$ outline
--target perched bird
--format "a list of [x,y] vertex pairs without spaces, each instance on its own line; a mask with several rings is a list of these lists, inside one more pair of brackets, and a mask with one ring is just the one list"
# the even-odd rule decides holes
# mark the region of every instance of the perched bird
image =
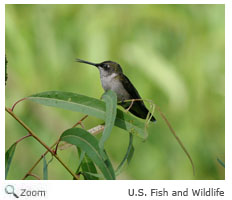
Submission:
[[[87,64],[92,65],[98,68],[100,72],[100,77],[102,86],[105,91],[111,90],[115,92],[117,96],[117,100],[121,103],[118,104],[120,105],[126,109],[129,109],[129,113],[130,112],[136,116],[145,120],[149,112],[145,105],[143,101],[124,102],[127,100],[134,99],[141,99],[140,95],[136,89],[130,81],[123,73],[121,66],[117,63],[112,61],[106,61],[99,63],[94,63],[82,60],[77,58],[76,61],[78,62]],[[150,120],[154,122],[156,121],[156,120],[153,115]]]

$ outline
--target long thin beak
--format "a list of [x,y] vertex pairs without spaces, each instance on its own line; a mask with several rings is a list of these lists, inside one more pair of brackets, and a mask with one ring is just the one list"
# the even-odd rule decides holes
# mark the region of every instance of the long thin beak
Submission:
[[76,58],[76,62],[84,63],[87,64],[92,65],[98,67],[99,65],[99,64],[86,61],[82,60],[78,58]]

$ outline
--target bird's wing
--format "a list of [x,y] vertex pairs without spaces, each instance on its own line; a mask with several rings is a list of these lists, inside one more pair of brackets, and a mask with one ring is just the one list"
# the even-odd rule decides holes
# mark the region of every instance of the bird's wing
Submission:
[[[135,101],[133,105],[129,111],[135,115],[141,118],[145,119],[147,116],[147,115],[149,112],[145,105],[143,101]],[[142,99],[135,87],[133,85],[128,78],[124,75],[124,81],[122,81],[123,87],[128,91],[130,91],[130,98],[133,99]],[[153,115],[150,121],[156,121],[156,120]],[[127,108],[129,107],[128,105]]]
[[122,82],[124,88],[128,91],[129,91],[131,98],[132,99],[141,99],[141,97],[136,89],[130,81],[124,74],[123,77],[124,75],[124,80]]

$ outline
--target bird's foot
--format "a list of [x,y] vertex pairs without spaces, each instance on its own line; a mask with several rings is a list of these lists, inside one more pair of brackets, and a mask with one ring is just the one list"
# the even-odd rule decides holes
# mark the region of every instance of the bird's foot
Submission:
[[126,109],[126,112],[128,112],[131,108],[133,106],[134,100],[133,98],[132,100],[129,107]]

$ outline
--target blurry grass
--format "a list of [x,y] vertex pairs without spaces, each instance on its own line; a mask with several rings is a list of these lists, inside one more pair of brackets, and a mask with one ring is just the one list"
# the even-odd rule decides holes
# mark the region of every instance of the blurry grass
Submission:
[[[224,161],[225,145],[225,104],[224,84],[225,68],[225,9],[224,5],[6,5],[6,53],[8,60],[8,79],[6,87],[6,105],[10,106],[17,100],[28,95],[44,91],[59,90],[74,92],[98,98],[103,94],[98,70],[90,66],[84,66],[74,62],[76,57],[96,62],[111,60],[118,62],[144,99],[152,99],[164,112],[191,155],[196,166],[196,176],[192,177],[192,170],[186,157],[159,116],[155,113],[158,121],[155,126],[150,126],[148,140],[144,143],[138,138],[134,139],[135,154],[129,167],[119,178],[125,179],[225,179],[225,170],[216,162],[217,157]],[[36,132],[49,144],[53,143],[59,135],[81,118],[81,114],[43,107],[28,102],[24,102],[17,105],[15,112]],[[20,179],[32,165],[32,161],[37,159],[44,151],[39,144],[29,138],[19,144],[12,164],[16,169],[9,172],[8,179]],[[128,144],[128,136],[115,127],[106,145],[109,156],[113,158],[115,166],[121,161]],[[26,133],[16,122],[6,115],[6,148]],[[48,167],[49,179],[70,179],[70,177],[55,160]],[[75,168],[75,163],[71,159],[77,159],[75,151],[71,153],[62,151],[62,158],[69,160],[69,164]],[[103,121],[91,117],[85,123],[87,129]],[[42,175],[42,165],[35,170],[38,174]]]

